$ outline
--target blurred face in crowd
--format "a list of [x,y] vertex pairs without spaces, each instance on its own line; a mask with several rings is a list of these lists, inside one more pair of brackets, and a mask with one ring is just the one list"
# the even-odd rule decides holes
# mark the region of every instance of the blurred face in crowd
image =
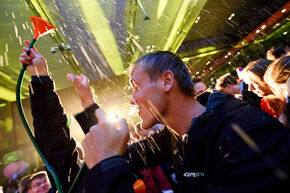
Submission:
[[155,125],[155,124],[159,123],[159,119],[161,115],[165,112],[166,108],[166,100],[165,95],[162,90],[162,86],[163,84],[161,78],[159,78],[155,81],[151,81],[148,75],[144,70],[142,62],[132,68],[130,76],[130,82],[133,88],[130,102],[132,105],[136,105],[138,110],[138,114],[142,120],[141,125],[142,129],[148,129]]
[[44,176],[42,177],[36,178],[31,181],[30,186],[30,192],[33,193],[48,193],[50,188],[50,183],[47,177],[48,176]]
[[248,90],[253,92],[259,96],[260,97],[266,96],[270,94],[272,94],[272,92],[269,86],[260,78],[254,74],[250,72],[248,72],[249,74],[248,76],[244,78],[245,83],[248,84]]
[[234,96],[236,94],[240,94],[240,84],[232,85],[233,84],[229,84],[226,86],[227,87],[223,89],[223,91],[225,94],[229,94]]
[[272,48],[268,50],[266,54],[267,61],[268,60],[275,60],[276,59],[272,52],[273,52],[274,48]]
[[197,96],[201,94],[207,90],[207,86],[202,82],[197,82],[194,86],[195,95]]

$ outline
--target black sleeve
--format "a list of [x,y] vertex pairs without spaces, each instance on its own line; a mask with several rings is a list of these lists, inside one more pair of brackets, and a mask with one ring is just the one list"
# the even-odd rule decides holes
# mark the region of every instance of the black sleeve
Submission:
[[254,106],[258,108],[260,108],[261,101],[261,97],[257,96],[256,94],[251,91],[248,90],[248,85],[244,82],[242,82],[243,86],[241,93],[242,94],[243,100],[247,101],[249,103]]
[[98,193],[134,193],[133,185],[136,179],[131,171],[131,169],[127,161],[123,157],[119,156],[115,156],[102,161],[98,164],[88,171],[84,179],[86,188],[86,193],[96,193],[96,189]]
[[78,122],[82,129],[85,134],[89,132],[90,127],[96,124],[97,124],[97,119],[95,115],[95,110],[99,108],[100,107],[96,104],[94,104],[92,105],[84,110],[84,111],[75,115],[75,118]]
[[216,159],[213,160],[214,170],[209,189],[211,193],[216,193],[220,192],[253,193],[289,192],[290,190],[289,182],[290,160],[290,152],[289,154],[290,140],[289,129],[287,128],[272,117],[258,109],[250,108],[251,112],[249,111],[243,113],[234,111],[235,115],[230,117],[231,120],[229,125],[224,125],[224,132],[221,133],[220,141],[216,147],[215,155]]
[[67,118],[62,107],[58,96],[54,90],[54,84],[49,76],[39,76],[41,77],[32,76],[31,86],[30,91],[30,97],[35,137],[37,143],[44,155],[50,165],[54,168],[57,173],[59,177],[64,190],[67,190],[79,169],[77,162],[78,153],[75,150],[75,141],[71,138],[69,129],[67,126]]

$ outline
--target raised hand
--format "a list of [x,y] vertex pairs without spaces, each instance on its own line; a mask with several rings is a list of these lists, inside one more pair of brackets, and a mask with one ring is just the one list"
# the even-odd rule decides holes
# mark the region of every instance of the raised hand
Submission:
[[79,96],[83,107],[86,108],[90,106],[95,103],[95,101],[92,92],[91,92],[88,78],[84,75],[82,74],[78,76],[79,75],[74,75],[70,73],[68,73],[67,76],[68,80],[70,80],[75,86],[75,88]]
[[125,119],[121,119],[114,123],[108,121],[105,113],[101,109],[97,109],[95,113],[98,120],[98,124],[91,127],[90,132],[86,134],[85,138],[82,143],[84,149],[85,155],[85,162],[88,168],[90,169],[100,162],[110,157],[124,154],[126,150],[127,143],[129,139],[129,131],[127,123]]
[[[32,75],[38,75],[36,76],[43,75],[49,75],[49,73],[47,63],[44,57],[40,54],[36,48],[28,49],[30,48],[25,47],[22,49],[24,53],[21,54],[19,58],[19,60],[21,63],[25,63],[28,65],[26,69],[26,71]],[[23,42],[28,46],[29,46],[30,42],[26,40]],[[29,52],[30,50],[30,56],[29,56],[25,53]]]

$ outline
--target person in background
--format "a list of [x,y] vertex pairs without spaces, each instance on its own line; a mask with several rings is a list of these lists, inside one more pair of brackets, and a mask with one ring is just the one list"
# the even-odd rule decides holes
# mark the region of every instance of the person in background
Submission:
[[284,45],[282,46],[272,47],[272,48],[268,50],[266,56],[267,60],[274,60],[279,59],[279,58],[284,56],[288,54],[290,50],[288,46]]
[[45,171],[41,171],[34,174],[30,177],[29,188],[28,192],[33,193],[53,193],[53,191],[51,187],[50,182],[48,178],[47,173]]
[[274,117],[274,118],[279,119],[280,122],[284,123],[281,117],[281,102],[278,97],[274,96],[272,91],[268,84],[266,84],[263,78],[264,75],[268,67],[271,63],[273,61],[262,59],[258,59],[260,60],[253,61],[248,64],[243,70],[241,74],[243,79],[248,86],[248,90],[253,92],[259,96],[260,97],[262,97],[260,107],[261,109]]
[[276,96],[280,98],[284,106],[283,107],[283,113],[285,116],[286,125],[290,128],[290,110],[289,106],[290,96],[290,56],[285,56],[275,61],[271,64],[270,65],[265,73],[264,78],[265,82],[270,86]]
[[199,103],[203,105],[204,106],[206,106],[209,96],[211,93],[211,92],[208,88],[205,83],[200,80],[202,79],[196,78],[192,78],[193,87],[194,95]]
[[242,99],[248,102],[253,106],[260,108],[261,100],[262,98],[257,95],[251,91],[248,90],[248,86],[243,79],[241,74],[242,74],[243,67],[237,67],[236,70],[236,72],[239,78],[241,94],[242,95]]
[[31,191],[29,189],[30,178],[32,175],[30,174],[28,175],[27,175],[21,178],[19,182],[18,183],[18,192],[21,193],[30,193]]
[[237,95],[240,95],[240,87],[239,83],[238,83],[236,78],[229,73],[227,73],[223,75],[216,80],[216,84],[215,86],[216,90],[217,90],[225,94],[228,94],[236,97],[237,98],[241,97]]

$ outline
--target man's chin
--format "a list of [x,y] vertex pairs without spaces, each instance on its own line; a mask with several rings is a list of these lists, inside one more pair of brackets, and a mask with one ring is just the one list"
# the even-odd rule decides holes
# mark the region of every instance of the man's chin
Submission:
[[143,130],[147,130],[153,127],[154,125],[155,124],[147,123],[145,122],[147,121],[142,121],[141,123],[141,127]]

